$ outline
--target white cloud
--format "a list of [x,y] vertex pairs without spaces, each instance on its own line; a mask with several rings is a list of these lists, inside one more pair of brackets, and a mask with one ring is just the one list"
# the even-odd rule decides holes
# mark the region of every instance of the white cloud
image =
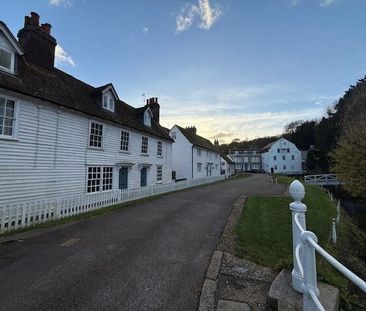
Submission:
[[201,29],[209,30],[212,26],[222,14],[222,12],[218,6],[211,6],[209,0],[198,0],[198,5],[190,4],[192,5],[185,5],[181,10],[180,14],[176,18],[176,33],[182,32],[190,28],[193,24],[197,24],[197,27]]
[[148,27],[144,26],[143,26],[142,30],[143,34],[145,34],[146,35],[149,31]]
[[336,0],[323,0],[320,2],[320,6],[324,7],[327,6],[328,6],[334,3]]
[[72,4],[73,0],[49,0],[49,4],[55,6],[61,6],[61,5],[65,7],[73,5]]
[[73,61],[72,57],[68,55],[68,53],[59,45],[57,45],[55,51],[55,61],[56,65],[60,66],[65,65],[69,65],[73,67],[75,66],[75,62]]

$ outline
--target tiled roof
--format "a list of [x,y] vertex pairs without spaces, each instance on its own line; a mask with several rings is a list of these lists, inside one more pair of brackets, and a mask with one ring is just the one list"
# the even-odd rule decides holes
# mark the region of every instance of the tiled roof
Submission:
[[101,107],[100,102],[101,91],[108,85],[96,88],[87,84],[56,68],[49,70],[41,68],[26,62],[24,57],[19,57],[16,76],[0,73],[0,87],[12,91],[20,93],[56,104],[65,107],[85,113],[91,116],[96,117],[149,134],[171,141],[172,140],[166,131],[158,124],[152,120],[151,127],[145,126],[142,121],[141,114],[148,106],[137,109],[120,100],[116,100],[114,113],[106,110]]
[[177,127],[188,140],[191,143],[195,146],[197,146],[206,149],[216,152],[220,153],[219,149],[212,144],[211,141],[196,134],[192,129],[188,128],[183,128],[177,125],[176,124]]
[[223,154],[221,154],[221,156],[227,163],[231,164],[235,164],[227,155]]

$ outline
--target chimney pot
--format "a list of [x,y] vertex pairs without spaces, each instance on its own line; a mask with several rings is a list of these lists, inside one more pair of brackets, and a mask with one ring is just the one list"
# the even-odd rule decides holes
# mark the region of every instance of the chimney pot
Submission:
[[40,16],[35,12],[31,12],[31,16],[30,18],[32,25],[40,27],[39,26],[39,22]]
[[51,34],[51,30],[52,26],[48,23],[45,23],[41,25],[42,30],[47,34],[49,35]]
[[31,24],[31,18],[29,16],[25,16],[24,21],[24,27],[25,27]]

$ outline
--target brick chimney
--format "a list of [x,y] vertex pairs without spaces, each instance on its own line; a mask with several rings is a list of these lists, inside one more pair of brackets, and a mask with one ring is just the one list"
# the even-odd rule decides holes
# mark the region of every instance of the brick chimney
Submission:
[[194,126],[190,126],[192,127],[186,127],[185,129],[191,133],[195,135],[196,135],[197,131],[196,127]]
[[153,117],[153,118],[158,125],[160,121],[160,106],[158,102],[158,98],[157,97],[153,97],[148,99],[147,100],[147,105],[150,109],[152,113]]
[[39,21],[40,17],[37,13],[31,11],[30,16],[25,16],[24,26],[18,33],[19,43],[25,53],[25,57],[27,61],[37,66],[42,67],[46,69],[52,69],[54,66],[55,52],[55,48],[57,44],[56,40],[51,35],[51,25],[47,23],[39,25]]

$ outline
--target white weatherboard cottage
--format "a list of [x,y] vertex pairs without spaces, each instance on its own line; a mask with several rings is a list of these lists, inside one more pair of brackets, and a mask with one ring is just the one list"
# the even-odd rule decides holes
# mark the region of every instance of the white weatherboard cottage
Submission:
[[157,98],[150,98],[144,107],[136,109],[120,100],[112,84],[95,88],[69,75],[54,67],[54,60],[56,41],[50,34],[51,26],[47,24],[39,25],[39,16],[32,11],[31,17],[26,16],[24,28],[18,32],[18,42],[4,23],[0,21],[0,204],[4,204],[49,198],[103,192],[119,189],[132,189],[157,184],[171,183],[172,169],[172,140],[166,131],[159,124],[159,106]]
[[224,177],[227,178],[228,178],[234,175],[235,175],[235,164],[231,158],[227,155],[222,154],[221,157],[221,174],[226,176]]
[[302,174],[302,162],[301,153],[296,145],[284,138],[281,138],[276,141],[267,145],[261,149],[262,169],[267,173],[290,174]]
[[203,178],[207,177],[220,176],[221,172],[220,162],[221,162],[220,152],[218,150],[209,140],[197,135],[197,131],[195,127],[191,127],[183,128],[175,124],[170,131],[170,135],[175,141],[172,148],[172,165],[176,180],[187,179],[186,180]]

